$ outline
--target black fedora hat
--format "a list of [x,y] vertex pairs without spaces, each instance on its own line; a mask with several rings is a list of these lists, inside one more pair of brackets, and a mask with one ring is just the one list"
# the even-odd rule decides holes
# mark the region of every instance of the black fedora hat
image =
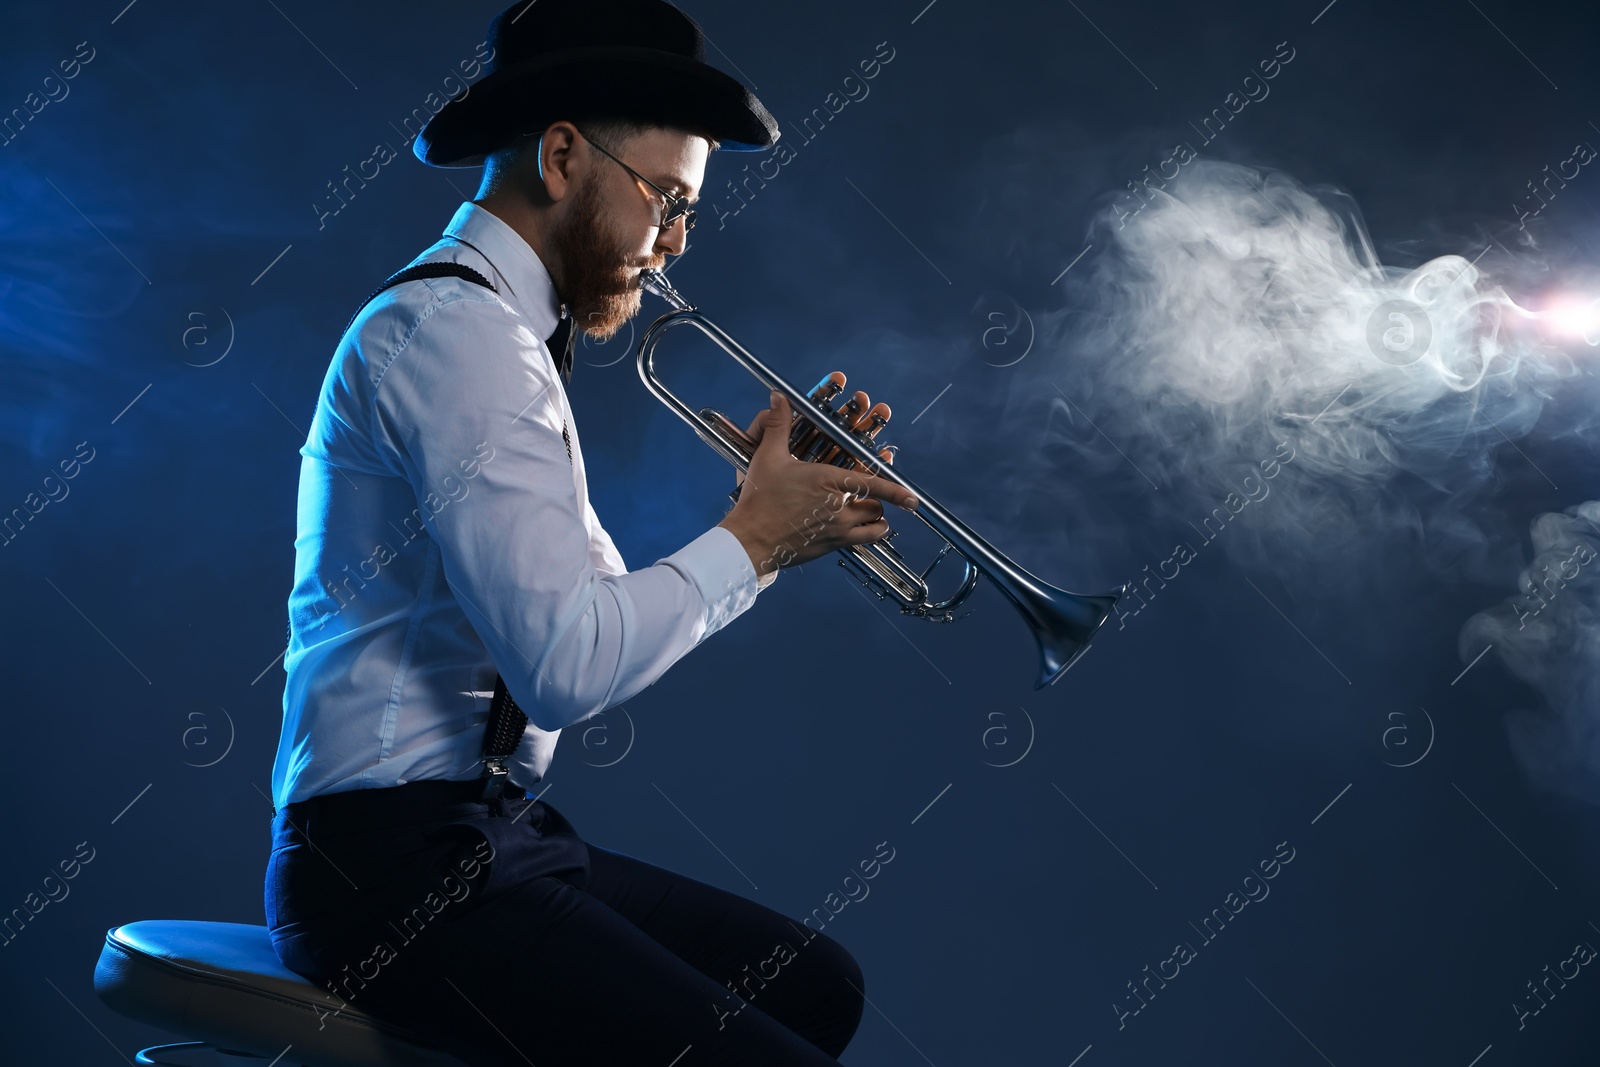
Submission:
[[424,163],[445,168],[481,165],[486,155],[524,132],[537,131],[558,120],[598,117],[628,119],[702,130],[717,138],[724,150],[753,151],[771,147],[779,137],[778,125],[766,108],[740,82],[705,62],[705,36],[696,22],[665,0],[519,0],[490,21],[487,40],[493,50],[486,74],[432,117],[413,143],[413,151]]

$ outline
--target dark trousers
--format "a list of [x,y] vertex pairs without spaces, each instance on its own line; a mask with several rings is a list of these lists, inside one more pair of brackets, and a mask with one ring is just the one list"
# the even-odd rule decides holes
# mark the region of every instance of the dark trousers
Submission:
[[584,841],[557,809],[539,800],[468,800],[462,783],[429,782],[317,796],[276,813],[265,887],[266,914],[276,952],[285,965],[325,991],[329,1015],[347,1006],[391,1022],[472,1065],[760,1065],[806,1067],[835,1064],[862,1019],[864,985],[859,966],[839,943],[756,902]]

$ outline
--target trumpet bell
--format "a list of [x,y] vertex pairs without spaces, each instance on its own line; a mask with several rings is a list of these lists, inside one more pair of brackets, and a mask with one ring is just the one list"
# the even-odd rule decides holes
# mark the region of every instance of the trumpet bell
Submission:
[[1101,595],[1080,595],[1042,584],[1035,594],[1025,599],[1012,598],[1024,616],[1035,638],[1040,655],[1041,670],[1036,689],[1041,689],[1058,682],[1088,649],[1094,633],[1110,617],[1117,599],[1128,591],[1126,584],[1114,593]]

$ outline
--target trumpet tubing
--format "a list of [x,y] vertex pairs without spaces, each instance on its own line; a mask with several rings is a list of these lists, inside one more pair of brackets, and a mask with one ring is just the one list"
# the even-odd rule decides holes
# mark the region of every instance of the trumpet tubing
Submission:
[[[662,383],[654,368],[655,349],[667,332],[689,325],[699,330],[771,390],[783,393],[796,413],[789,437],[790,453],[803,460],[832,463],[888,480],[914,493],[920,504],[913,513],[946,543],[926,569],[915,571],[892,545],[893,533],[874,543],[840,548],[841,566],[847,566],[882,599],[895,598],[902,612],[933,621],[954,621],[954,610],[972,593],[980,576],[988,578],[1024,617],[1041,653],[1037,690],[1058,681],[1084,651],[1128,586],[1100,595],[1079,594],[1048,585],[1014,563],[894,467],[895,445],[879,446],[875,436],[891,418],[888,404],[872,404],[866,392],[856,391],[835,408],[832,403],[844,393],[845,375],[834,371],[805,393],[769,368],[680,295],[659,271],[645,270],[640,283],[674,308],[654,321],[641,338],[636,362],[645,387],[693,428],[702,439],[742,473],[747,471],[757,444],[725,415],[710,408],[694,411]],[[942,600],[932,600],[926,578],[952,550],[961,557],[965,571],[954,593]]]

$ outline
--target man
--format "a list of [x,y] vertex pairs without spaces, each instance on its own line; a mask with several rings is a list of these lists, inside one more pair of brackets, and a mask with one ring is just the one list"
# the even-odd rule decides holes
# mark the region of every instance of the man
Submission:
[[493,69],[433,118],[413,147],[430,165],[485,165],[479,198],[460,207],[441,240],[417,259],[428,268],[378,293],[352,320],[329,368],[303,455],[283,730],[273,778],[275,821],[264,899],[276,951],[285,964],[328,991],[327,1015],[354,1008],[393,1022],[470,1064],[831,1064],[859,1025],[864,995],[859,967],[837,942],[746,899],[583,841],[557,808],[534,798],[562,728],[633,696],[750,605],[780,567],[884,536],[883,500],[915,506],[902,487],[789,456],[790,409],[778,393],[750,430],[761,441],[736,505],[721,522],[654,566],[628,572],[588,500],[583,452],[567,398],[571,326],[607,338],[640,308],[639,272],[682,252],[710,150],[769,148],[779,133],[770,113],[736,81],[706,64],[700,27],[663,0],[521,0],[490,23]]

